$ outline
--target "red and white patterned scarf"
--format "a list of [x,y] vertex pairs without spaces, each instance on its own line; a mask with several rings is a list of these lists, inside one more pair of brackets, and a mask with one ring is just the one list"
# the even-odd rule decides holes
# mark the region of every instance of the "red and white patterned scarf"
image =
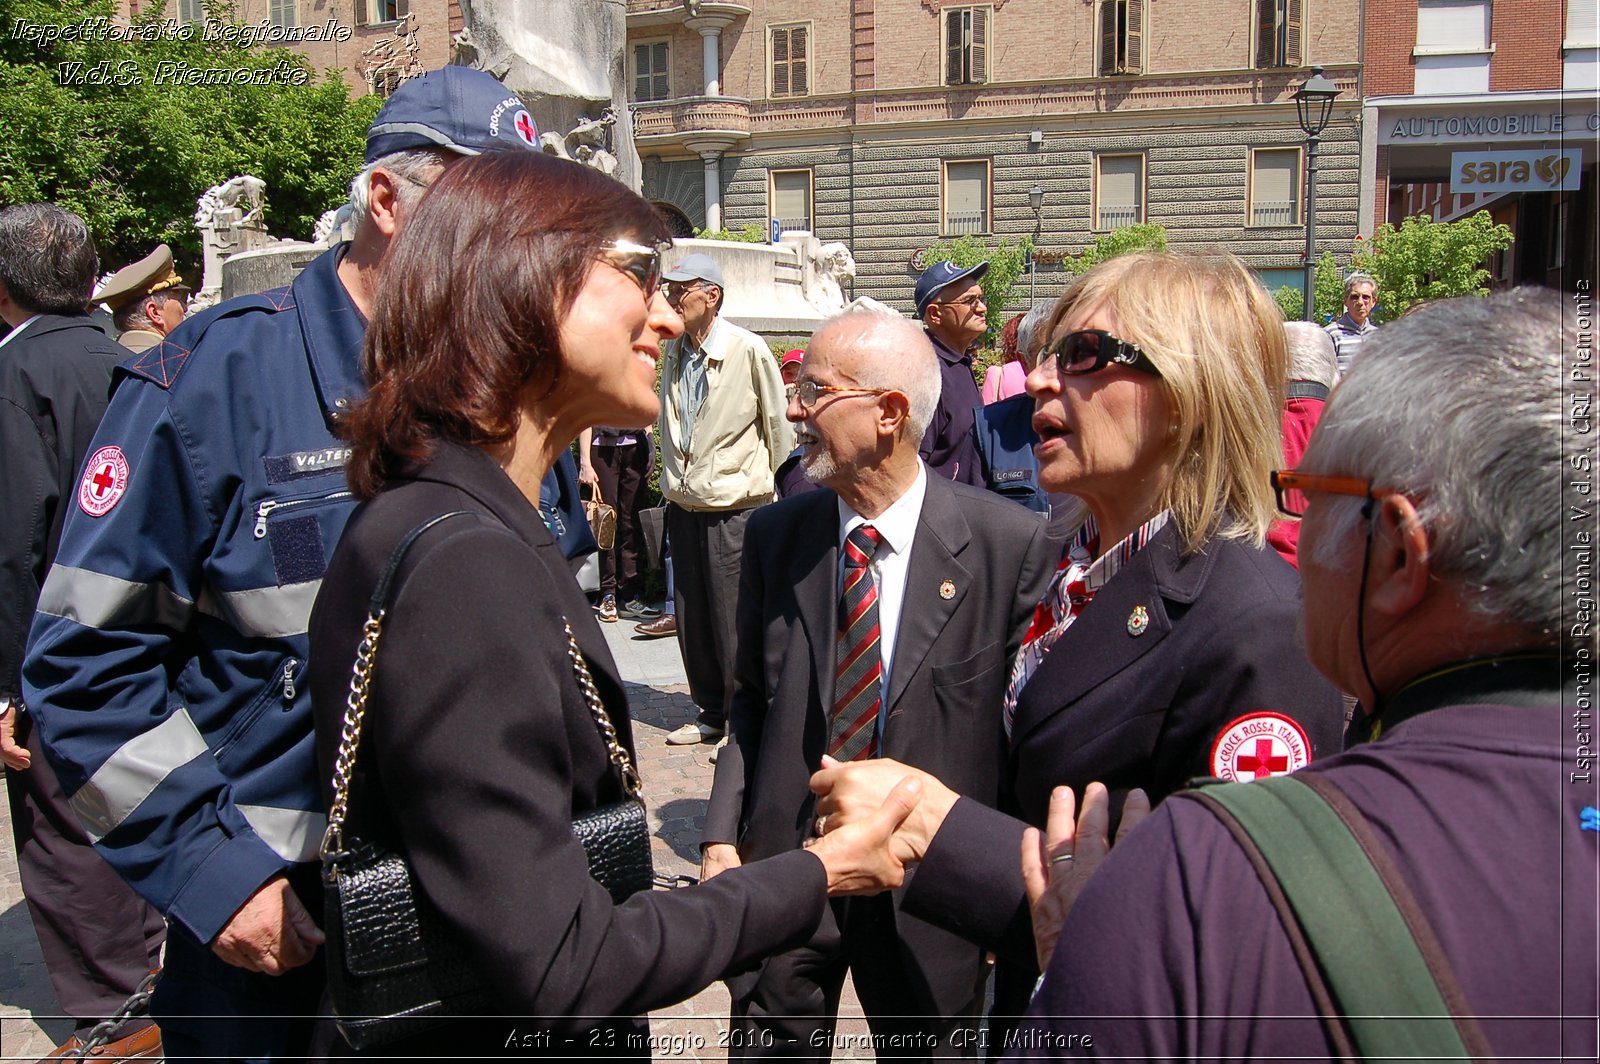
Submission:
[[1003,721],[1007,737],[1011,735],[1017,702],[1023,689],[1039,667],[1051,647],[1072,624],[1103,586],[1169,522],[1171,512],[1164,510],[1145,523],[1111,549],[1097,556],[1100,530],[1091,516],[1064,552],[1054,577],[1040,602],[1014,662],[1003,704]]

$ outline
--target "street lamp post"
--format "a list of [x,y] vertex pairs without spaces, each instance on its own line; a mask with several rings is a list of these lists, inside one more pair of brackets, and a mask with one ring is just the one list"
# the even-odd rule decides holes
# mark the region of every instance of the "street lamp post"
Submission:
[[[1035,215],[1035,241],[1039,238],[1042,225],[1042,209],[1045,191],[1041,185],[1035,184],[1030,189],[1028,194],[1030,205]],[[1035,302],[1036,259],[1030,251],[1028,264],[1030,281],[1029,304],[1030,311]]]
[[1317,152],[1320,134],[1324,131],[1330,120],[1333,103],[1339,92],[1338,85],[1323,76],[1323,66],[1314,66],[1310,77],[1294,95],[1299,126],[1307,137],[1307,157],[1305,199],[1306,247],[1303,286],[1303,316],[1306,321],[1315,322],[1315,227]]

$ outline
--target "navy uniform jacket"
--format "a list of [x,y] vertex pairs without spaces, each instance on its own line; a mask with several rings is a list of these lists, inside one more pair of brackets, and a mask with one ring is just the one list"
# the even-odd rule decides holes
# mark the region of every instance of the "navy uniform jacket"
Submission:
[[919,447],[919,454],[933,475],[981,487],[985,483],[973,431],[974,411],[984,403],[973,374],[971,356],[953,351],[929,331],[926,336],[932,344],[938,359],[941,387],[940,399]]
[[0,523],[0,696],[21,695],[20,676],[26,638],[41,585],[57,547],[64,518],[76,495],[79,469],[107,402],[113,369],[130,354],[99,331],[88,316],[41,315],[0,347],[0,512],[6,516]]
[[[927,770],[959,792],[991,805],[998,798],[1004,747],[1001,704],[1010,664],[1052,571],[1052,553],[1039,517],[985,492],[929,476],[907,573],[888,696],[883,702],[883,755]],[[825,751],[833,700],[839,600],[838,497],[825,489],[757,509],[747,532],[739,599],[737,690],[729,713],[730,741],[719,757],[702,843],[736,843],[745,862],[793,851],[810,835],[814,798],[807,783]],[[926,982],[918,991],[931,1015],[951,1014],[970,999],[981,961],[981,951],[938,928],[897,913],[894,926],[910,970],[921,972]]]
[[1246,716],[1274,712],[1294,719],[1309,740],[1311,760],[1339,750],[1344,722],[1343,698],[1307,662],[1298,632],[1299,577],[1273,550],[1215,538],[1198,552],[1183,557],[1176,526],[1170,522],[1107,583],[1045,657],[1019,698],[1011,738],[1005,813],[962,798],[950,811],[906,892],[905,909],[955,930],[1014,962],[1031,967],[1035,956],[1029,913],[1017,859],[1024,825],[1045,826],[1051,789],[1068,784],[1081,796],[1088,783],[1100,780],[1111,790],[1115,812],[1129,789],[1141,787],[1158,803],[1193,777],[1212,775],[1213,746],[1232,722]]
[[358,509],[332,562],[312,619],[313,658],[310,673],[323,778],[331,780],[355,655],[373,589],[397,541],[433,516],[465,509],[477,516],[451,518],[416,540],[396,578],[378,655],[350,807],[355,836],[392,839],[405,849],[420,887],[448,922],[505,1014],[535,1018],[502,1026],[478,1019],[413,1048],[447,1057],[504,1051],[508,1028],[557,1031],[555,1039],[531,1046],[565,1057],[599,1055],[652,1056],[632,1016],[690,997],[730,970],[798,944],[814,931],[825,907],[826,875],[819,860],[797,851],[725,875],[700,888],[640,893],[619,906],[589,874],[586,854],[571,832],[573,817],[622,799],[620,781],[573,672],[561,623],[569,623],[623,747],[634,750],[626,693],[593,613],[535,508],[488,455],[476,448],[440,443],[431,461]]
[[[1369,821],[1430,924],[1468,1004],[1497,1059],[1596,1060],[1596,851],[1600,841],[1594,781],[1574,781],[1573,689],[1562,707],[1561,663],[1552,657],[1515,669],[1481,664],[1415,684],[1408,693],[1426,711],[1387,727],[1381,737],[1307,769],[1337,785]],[[1108,1054],[1123,1059],[1250,1060],[1332,1059],[1335,1055],[1279,918],[1250,862],[1220,821],[1196,801],[1168,801],[1115,850],[1082,893],[1064,926],[1048,975],[1013,1044],[1024,1047],[1067,1046],[1064,1034],[1088,1035],[1095,1045],[1060,1055]]]
[[330,418],[364,393],[358,362],[365,323],[335,274],[343,246],[316,258],[290,287],[230,301],[185,320],[163,343],[127,361],[92,446],[88,506],[72,506],[54,565],[42,590],[24,669],[24,697],[39,721],[48,757],[96,847],[142,896],[200,943],[208,943],[264,881],[314,857],[325,824],[315,776],[310,701],[303,682],[308,618],[327,560],[353,505],[343,478],[346,447],[330,433]]

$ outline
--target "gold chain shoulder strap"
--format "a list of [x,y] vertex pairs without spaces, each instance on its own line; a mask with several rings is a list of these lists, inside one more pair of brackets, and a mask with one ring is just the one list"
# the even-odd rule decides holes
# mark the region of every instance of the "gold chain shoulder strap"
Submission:
[[[334,793],[320,850],[325,877],[332,877],[334,865],[345,856],[343,826],[348,814],[349,791],[362,732],[379,641],[387,612],[385,602],[389,584],[403,554],[415,538],[441,520],[467,512],[458,511],[435,518],[414,529],[398,544],[378,585],[355,658],[332,781]],[[610,759],[620,773],[623,790],[628,797],[643,803],[642,781],[630,755],[622,745],[566,617],[562,617],[568,655],[578,685],[605,744]]]

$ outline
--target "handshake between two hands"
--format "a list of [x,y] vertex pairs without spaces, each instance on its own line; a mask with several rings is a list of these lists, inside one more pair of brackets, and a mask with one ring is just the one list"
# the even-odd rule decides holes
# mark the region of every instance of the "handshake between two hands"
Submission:
[[[959,796],[930,774],[887,758],[843,764],[825,756],[821,769],[810,778],[810,789],[817,795],[815,837],[806,844],[828,869],[830,895],[871,894],[896,888],[904,882],[905,868],[920,861]],[[1045,830],[1029,827],[1023,834],[1020,858],[1022,875],[1031,906],[1037,951],[1042,971],[1047,965],[1060,928],[1080,892],[1111,847],[1109,793],[1102,783],[1088,785],[1080,812],[1071,787],[1058,787],[1052,792]],[[706,846],[701,875],[706,880],[740,863],[732,844]],[[1117,836],[1119,840],[1148,814],[1151,804],[1143,791],[1135,789],[1128,794]]]

